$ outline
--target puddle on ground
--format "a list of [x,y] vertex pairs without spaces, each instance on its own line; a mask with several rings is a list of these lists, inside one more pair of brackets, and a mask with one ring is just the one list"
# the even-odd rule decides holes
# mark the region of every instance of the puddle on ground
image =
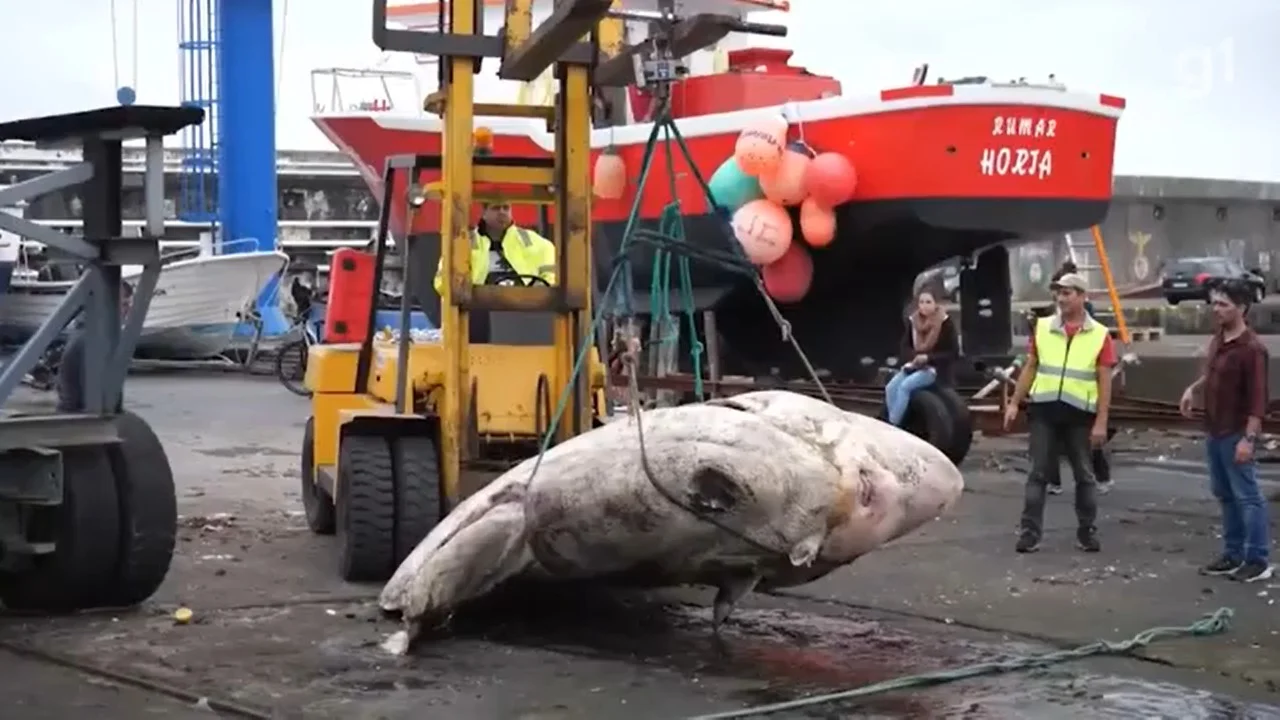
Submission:
[[[620,596],[590,590],[571,592],[533,590],[456,617],[450,631],[459,637],[480,637],[494,642],[548,648],[611,659],[647,663],[705,676],[723,676],[759,681],[763,684],[734,698],[745,706],[776,703],[807,696],[841,691],[906,676],[1045,653],[1046,648],[1025,643],[978,643],[944,631],[934,635],[909,632],[865,618],[828,616],[777,609],[739,608],[717,637],[712,633],[709,608],[646,601],[642,596]],[[1207,692],[1168,683],[1084,673],[1078,663],[969,679],[929,688],[888,692],[856,700],[773,714],[768,717],[813,720],[853,718],[1043,719],[1126,718],[1189,720],[1280,720],[1280,707],[1245,703]]]
[[[399,624],[382,617],[372,604],[291,607],[209,612],[190,625],[176,627],[167,615],[140,617],[126,625],[109,618],[85,618],[63,623],[16,624],[8,629],[39,642],[131,672],[236,694],[241,699],[279,707],[334,706],[333,717],[349,717],[351,705],[397,698],[418,709],[476,683],[475,693],[519,669],[497,655],[477,656],[477,641],[490,648],[532,648],[575,657],[615,661],[673,671],[722,701],[723,708],[780,702],[804,696],[849,689],[902,676],[1036,654],[1044,649],[1024,643],[983,643],[945,627],[923,632],[911,624],[885,624],[853,613],[839,617],[772,608],[740,608],[718,637],[711,633],[709,611],[696,606],[657,602],[645,596],[577,590],[548,592],[523,588],[458,614],[447,634],[424,640],[413,658],[391,658],[379,649],[379,641]],[[963,720],[1168,718],[1172,720],[1280,720],[1280,707],[1252,705],[1182,686],[1090,673],[1079,663],[895,692],[767,716],[795,720],[906,718]],[[554,697],[569,708],[575,707],[574,690]]]

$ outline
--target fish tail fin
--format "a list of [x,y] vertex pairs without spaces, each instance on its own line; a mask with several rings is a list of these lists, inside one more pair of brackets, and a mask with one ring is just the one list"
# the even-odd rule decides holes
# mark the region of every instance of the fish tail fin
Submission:
[[406,622],[420,622],[450,616],[461,604],[484,595],[502,583],[521,574],[534,565],[535,561],[527,543],[527,526],[523,503],[511,502],[495,505],[455,534],[447,543],[433,550],[425,560],[412,569],[413,577],[403,579],[398,605]]

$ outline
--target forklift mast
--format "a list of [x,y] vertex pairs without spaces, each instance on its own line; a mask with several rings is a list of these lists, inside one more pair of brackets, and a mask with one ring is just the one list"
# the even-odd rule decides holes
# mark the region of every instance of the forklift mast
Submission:
[[[485,35],[482,0],[450,0],[445,32],[426,32],[386,28],[387,0],[374,0],[373,39],[380,49],[439,56],[442,91],[428,99],[428,107],[443,116],[442,158],[389,158],[385,176],[389,181],[394,171],[407,172],[405,198],[387,198],[408,203],[411,209],[429,200],[441,202],[441,254],[444,281],[440,296],[440,315],[445,364],[438,415],[441,487],[446,497],[456,497],[466,449],[464,429],[473,390],[470,369],[470,313],[488,311],[553,313],[554,376],[568,379],[573,386],[554,440],[563,441],[592,428],[590,373],[575,371],[578,350],[592,336],[591,183],[590,144],[592,105],[592,65],[621,53],[624,34],[623,20],[607,16],[615,0],[562,0],[545,22],[533,28],[533,0],[507,0],[504,32],[499,35]],[[557,249],[557,285],[472,286],[470,213],[473,203],[488,200],[487,186],[502,186],[505,201],[549,205],[554,222],[551,237]],[[555,131],[553,158],[510,158],[476,153],[476,117],[540,117]],[[555,64],[556,101],[553,107],[475,103],[475,76],[485,58],[499,58],[501,78],[530,81]],[[411,261],[405,263],[404,303],[431,287],[429,269]],[[399,413],[413,413],[411,392],[406,392],[408,339],[402,332],[396,398]],[[421,185],[420,173],[438,161],[442,182]],[[413,259],[415,238],[406,237],[402,258]]]

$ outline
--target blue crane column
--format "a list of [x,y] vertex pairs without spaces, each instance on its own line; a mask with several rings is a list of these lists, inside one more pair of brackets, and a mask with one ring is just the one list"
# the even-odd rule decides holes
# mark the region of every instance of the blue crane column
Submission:
[[[277,162],[275,136],[275,94],[273,0],[217,0],[217,107],[219,116],[217,146],[218,203],[224,252],[267,251],[275,249],[278,224]],[[267,334],[280,334],[288,326],[274,300],[279,281],[277,276],[269,282],[259,298],[258,306]]]

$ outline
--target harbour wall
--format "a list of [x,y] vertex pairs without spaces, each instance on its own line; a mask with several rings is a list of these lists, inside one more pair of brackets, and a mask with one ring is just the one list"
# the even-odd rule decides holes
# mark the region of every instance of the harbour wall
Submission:
[[[1123,295],[1156,294],[1162,262],[1178,257],[1201,256],[1229,256],[1245,267],[1260,269],[1274,291],[1280,287],[1280,183],[1267,183],[1172,177],[1116,176],[1114,184],[1114,197],[1108,216],[1100,226],[1116,285]],[[1047,282],[1054,269],[1069,257],[1067,236],[1040,237],[1010,249],[1010,272],[1015,301],[1034,301],[1048,298]],[[1091,244],[1091,233],[1087,229],[1070,235],[1074,246]],[[1097,289],[1105,287],[1100,271],[1089,271],[1091,285]],[[1080,264],[1095,264],[1090,260]]]

